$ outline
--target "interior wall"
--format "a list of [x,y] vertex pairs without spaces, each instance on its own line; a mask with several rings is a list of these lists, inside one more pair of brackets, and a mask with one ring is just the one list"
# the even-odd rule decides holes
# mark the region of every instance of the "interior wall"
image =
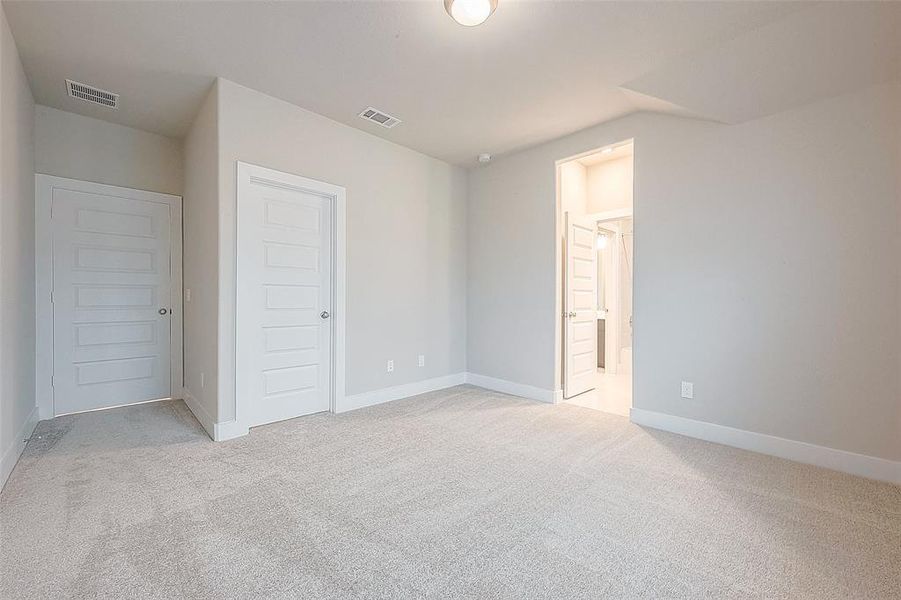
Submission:
[[218,370],[219,276],[219,134],[218,83],[213,85],[198,113],[184,142],[184,185],[183,216],[184,238],[183,246],[185,299],[184,304],[184,375],[186,391],[198,401],[209,417],[205,424],[218,421]]
[[625,156],[594,164],[586,167],[586,179],[587,211],[591,213],[602,212],[632,207],[633,201],[633,156]]
[[[559,389],[560,373],[554,357],[558,347],[559,282],[555,195],[555,161],[628,138],[635,140],[634,384],[634,407],[892,460],[901,458],[899,360],[901,356],[901,330],[885,325],[899,322],[899,148],[901,85],[886,85],[862,90],[735,126],[640,112],[512,155],[470,172],[467,367],[472,372],[549,390]],[[694,381],[694,400],[680,399],[680,380]]]
[[563,213],[568,212],[578,215],[586,214],[588,210],[588,190],[587,171],[586,167],[576,161],[569,161],[560,165],[560,187],[561,209]]
[[34,201],[34,103],[5,14],[0,6],[0,374],[0,488],[5,483],[25,445],[23,440],[30,435],[37,421],[35,397],[35,346]]
[[[236,201],[236,161],[243,161],[346,187],[346,199],[346,394],[351,395],[463,372],[465,367],[466,289],[466,210],[467,176],[464,170],[231,82],[220,79],[220,282],[219,331],[220,373],[234,374]],[[220,377],[220,422],[235,418],[234,377]],[[395,372],[386,373],[386,360],[394,359]],[[417,355],[425,354],[425,367],[417,367]]]
[[183,161],[181,141],[133,128],[107,122],[37,104],[35,111],[35,169],[40,173],[81,180],[181,196],[183,187]]

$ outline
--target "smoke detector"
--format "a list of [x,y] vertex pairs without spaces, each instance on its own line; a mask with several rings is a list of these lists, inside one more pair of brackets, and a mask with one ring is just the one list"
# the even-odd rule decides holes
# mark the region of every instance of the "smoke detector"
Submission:
[[399,119],[372,107],[369,107],[358,115],[365,120],[367,120],[389,129],[394,127],[403,122]]
[[70,97],[78,99],[110,108],[118,109],[118,103],[119,95],[96,87],[66,79],[67,90]]

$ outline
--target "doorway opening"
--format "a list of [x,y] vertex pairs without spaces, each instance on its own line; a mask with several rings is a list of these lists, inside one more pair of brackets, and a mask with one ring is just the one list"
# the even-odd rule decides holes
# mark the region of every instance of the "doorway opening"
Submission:
[[560,330],[561,350],[559,355],[563,401],[627,417],[632,405],[632,295],[634,218],[633,214],[634,144],[628,139],[557,163],[557,185],[562,228],[560,294],[562,309]]

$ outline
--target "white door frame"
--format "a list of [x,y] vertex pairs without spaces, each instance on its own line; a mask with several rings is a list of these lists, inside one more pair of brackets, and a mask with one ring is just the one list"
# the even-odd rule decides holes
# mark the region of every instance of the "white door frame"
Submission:
[[[554,321],[554,402],[558,403],[563,401],[563,379],[564,375],[563,354],[563,324],[561,318],[563,309],[564,271],[564,261],[565,229],[562,206],[560,169],[563,164],[575,160],[598,153],[607,148],[629,143],[633,143],[633,163],[639,154],[633,137],[620,140],[563,158],[555,161],[555,238]],[[634,175],[633,178],[633,212],[638,199],[634,192]],[[622,218],[629,215],[617,214],[616,218]],[[610,210],[610,214],[622,212]],[[634,384],[634,368],[631,376]],[[596,213],[591,216],[601,215],[605,213]],[[634,282],[633,284],[633,303],[634,299]]]
[[109,196],[126,196],[131,199],[166,204],[170,207],[170,306],[172,310],[170,344],[170,398],[183,399],[183,359],[182,246],[182,197],[178,196],[41,174],[35,174],[35,307],[36,325],[35,390],[39,419],[46,420],[55,417],[52,380],[54,349],[52,291],[53,267],[51,209],[53,190],[57,188]]
[[[328,199],[332,213],[331,260],[331,280],[333,304],[331,311],[330,325],[332,338],[331,350],[330,399],[330,411],[334,413],[343,411],[345,396],[345,332],[346,298],[345,294],[346,252],[346,191],[344,187],[244,162],[237,161],[237,213],[240,217],[242,197],[246,198],[249,193],[249,186],[252,180],[262,180],[268,185],[311,193]],[[235,395],[235,419],[239,427],[245,431],[249,428],[247,400]],[[236,325],[235,362],[237,366],[239,346],[236,333],[240,331],[240,296],[237,292],[241,283],[236,272],[236,308],[235,321]],[[238,385],[238,368],[235,372],[235,390],[243,389]],[[237,271],[237,253],[239,249],[236,242],[235,266]]]

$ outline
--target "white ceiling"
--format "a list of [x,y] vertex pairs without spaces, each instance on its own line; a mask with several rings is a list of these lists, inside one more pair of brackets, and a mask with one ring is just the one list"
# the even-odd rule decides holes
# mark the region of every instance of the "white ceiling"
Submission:
[[[496,13],[482,26],[464,29],[446,16],[441,0],[410,2],[51,2],[33,0],[2,3],[38,103],[176,137],[184,136],[213,78],[220,76],[449,162],[472,165],[478,153],[502,154],[638,110],[651,110],[735,122],[864,84],[900,77],[897,59],[901,3],[880,5],[761,2],[684,3],[664,2],[568,2],[500,0]],[[65,77],[120,93],[121,109],[113,112],[66,97]],[[356,116],[369,105],[403,119],[401,126],[387,131]]]
[[628,89],[653,96],[660,96],[696,114],[727,123],[738,123],[873,84],[901,80],[901,2],[875,3],[839,3],[795,13],[782,20],[748,32],[710,50],[684,56],[625,85]]

